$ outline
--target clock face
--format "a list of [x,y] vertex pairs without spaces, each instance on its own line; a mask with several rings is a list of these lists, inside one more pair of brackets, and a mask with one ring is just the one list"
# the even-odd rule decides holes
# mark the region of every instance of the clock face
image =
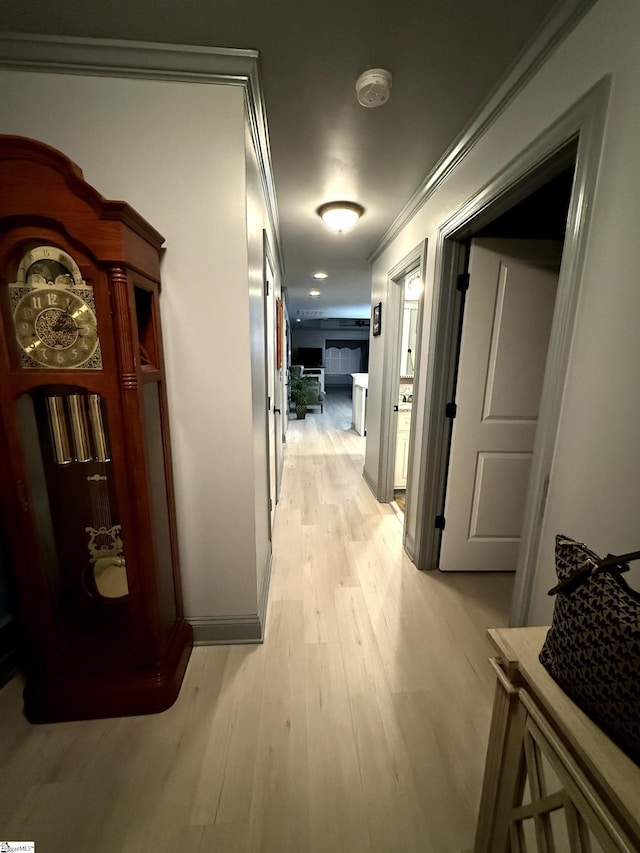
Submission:
[[9,287],[13,294],[13,317],[17,343],[28,358],[25,363],[26,367],[41,366],[54,369],[76,368],[94,359],[88,367],[100,367],[99,354],[93,359],[99,347],[96,315],[92,307],[94,291],[83,281],[79,266],[68,253],[54,246],[42,245],[27,251],[18,269],[18,281]]
[[96,316],[88,304],[75,292],[57,287],[47,287],[29,292],[20,299],[13,314],[18,343],[29,357],[45,367],[60,369],[78,367],[92,357],[97,348],[98,340]]

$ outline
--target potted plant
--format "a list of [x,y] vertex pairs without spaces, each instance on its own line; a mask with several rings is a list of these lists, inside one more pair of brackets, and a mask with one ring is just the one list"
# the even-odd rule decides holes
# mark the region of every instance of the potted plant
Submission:
[[298,419],[304,419],[306,415],[310,389],[314,379],[310,377],[301,376],[290,373],[289,378],[289,392],[291,401],[294,406],[296,413]]

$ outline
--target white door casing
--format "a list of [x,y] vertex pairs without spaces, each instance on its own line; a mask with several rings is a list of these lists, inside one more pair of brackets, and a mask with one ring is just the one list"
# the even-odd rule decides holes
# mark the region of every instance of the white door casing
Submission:
[[507,571],[516,569],[522,523],[553,313],[563,243],[554,241],[479,239],[472,242],[469,265],[470,281],[465,307],[456,392],[457,413],[453,427],[439,568],[444,571]]
[[274,411],[276,407],[275,394],[275,349],[276,345],[275,324],[275,301],[274,270],[269,257],[267,256],[265,267],[266,272],[265,291],[266,339],[266,362],[267,384],[267,411],[269,483],[270,511],[270,530],[272,530],[277,496],[277,442],[276,419]]
[[[287,407],[282,367],[277,367],[278,361],[284,365],[283,340],[280,341],[280,350],[278,350],[278,338],[277,329],[279,320],[278,315],[278,300],[276,299],[277,291],[274,286],[273,305],[273,342],[274,362],[273,366],[274,396],[273,411],[275,450],[275,467],[276,471],[275,492],[275,504],[280,500],[283,471],[284,467],[283,444],[285,437],[284,432],[286,420]],[[280,322],[284,323],[281,317]]]

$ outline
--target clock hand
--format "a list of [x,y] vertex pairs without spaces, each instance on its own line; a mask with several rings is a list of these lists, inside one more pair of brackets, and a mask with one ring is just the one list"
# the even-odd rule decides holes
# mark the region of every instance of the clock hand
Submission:
[[71,301],[69,297],[65,308],[56,321],[53,327],[53,331],[61,331],[65,328],[64,323],[65,316],[71,317],[70,311]]

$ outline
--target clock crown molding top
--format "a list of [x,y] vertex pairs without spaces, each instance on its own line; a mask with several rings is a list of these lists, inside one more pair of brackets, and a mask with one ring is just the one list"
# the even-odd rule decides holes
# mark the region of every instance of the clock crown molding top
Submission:
[[129,79],[145,79],[241,86],[244,90],[248,122],[256,152],[269,220],[273,232],[280,268],[284,273],[284,263],[264,97],[258,69],[259,52],[255,50],[121,40],[70,37],[6,32],[0,32],[0,68],[19,71],[61,73],[89,76],[119,77]]
[[111,223],[108,240],[104,235],[94,241],[91,248],[98,260],[109,262],[120,262],[126,255],[127,230],[134,233],[157,251],[164,242],[164,237],[126,202],[106,199],[94,188],[85,182],[81,169],[57,149],[35,140],[18,136],[0,135],[0,179],[2,186],[8,189],[17,184],[23,185],[24,191],[18,194],[19,202],[7,192],[0,194],[0,220],[17,222],[24,218],[39,216],[45,221],[50,215],[50,204],[31,177],[29,185],[25,185],[23,172],[27,164],[36,164],[43,178],[52,172],[58,173],[75,198],[74,213],[76,217],[96,223]]

